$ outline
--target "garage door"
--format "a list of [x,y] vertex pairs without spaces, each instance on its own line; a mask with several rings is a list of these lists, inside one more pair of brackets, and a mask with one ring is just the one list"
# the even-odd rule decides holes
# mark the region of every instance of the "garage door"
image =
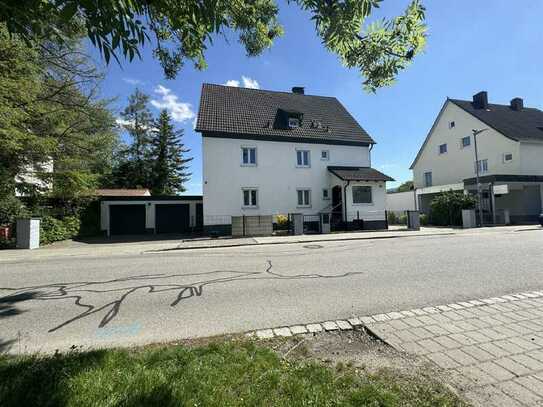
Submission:
[[155,206],[156,226],[157,233],[185,233],[190,231],[190,215],[189,204],[162,204]]
[[145,205],[141,205],[110,205],[110,233],[113,235],[142,234],[146,233],[145,222],[145,211],[146,213]]

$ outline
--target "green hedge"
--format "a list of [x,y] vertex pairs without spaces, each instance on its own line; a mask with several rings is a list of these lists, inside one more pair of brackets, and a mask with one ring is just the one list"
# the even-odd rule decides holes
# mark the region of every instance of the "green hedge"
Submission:
[[464,194],[463,192],[456,192],[451,190],[440,194],[433,199],[430,205],[430,218],[431,224],[439,226],[457,226],[462,225],[462,209],[475,209],[476,200],[473,196]]
[[81,222],[79,218],[74,216],[68,216],[61,220],[50,216],[46,216],[42,218],[40,226],[40,244],[49,244],[56,241],[70,239],[78,235],[79,233]]

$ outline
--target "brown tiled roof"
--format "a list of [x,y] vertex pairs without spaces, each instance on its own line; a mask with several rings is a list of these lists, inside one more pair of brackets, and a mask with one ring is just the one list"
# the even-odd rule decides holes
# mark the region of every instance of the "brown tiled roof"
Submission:
[[337,166],[328,166],[328,170],[333,174],[342,180],[349,181],[394,181],[394,179],[372,168],[368,167],[359,167]]
[[[209,84],[203,85],[196,130],[206,136],[238,138],[236,136],[243,138],[283,141],[314,142],[319,143],[365,145],[376,143],[336,98],[330,97],[307,95],[296,93],[271,91]],[[291,129],[285,126],[278,125],[281,117],[285,112],[295,114],[302,117],[302,126]]]
[[151,196],[149,189],[98,189],[95,191],[95,195],[100,196]]

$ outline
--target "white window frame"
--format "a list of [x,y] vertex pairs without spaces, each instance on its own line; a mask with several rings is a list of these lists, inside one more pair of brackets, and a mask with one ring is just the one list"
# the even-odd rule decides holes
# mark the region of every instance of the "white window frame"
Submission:
[[[330,151],[328,150],[321,150],[321,160],[324,161],[329,161],[330,157]],[[325,153],[325,156],[323,156],[323,153]]]
[[[259,193],[258,188],[254,187],[246,187],[242,188],[242,208],[251,209],[253,209],[258,208],[259,200]],[[248,205],[245,204],[245,192],[249,192],[249,201],[252,201],[252,191],[256,191],[255,196],[256,202],[253,204],[251,203]]]
[[479,174],[483,174],[488,173],[489,169],[488,164],[488,159],[480,159],[479,161],[474,162],[474,172],[477,173],[477,166],[479,166]]
[[[448,151],[448,147],[447,143],[443,143],[438,146],[438,151],[439,155],[442,155],[447,153]],[[445,146],[445,151],[443,152],[441,152],[441,147],[444,146]]]
[[[288,127],[292,129],[300,127],[301,123],[300,119],[297,117],[288,117]],[[295,123],[290,121],[296,121],[296,124],[292,124]]]
[[[424,185],[425,187],[429,187],[433,186],[433,175],[432,171],[427,171],[423,173]],[[427,181],[427,177],[428,173],[431,182],[429,184]]]
[[[296,167],[299,168],[310,168],[311,166],[311,151],[306,149],[296,149]],[[302,161],[303,162],[304,151],[305,152],[307,152],[307,164],[299,164],[298,161],[298,153],[301,153]]]
[[[330,197],[330,190],[327,188],[323,188],[322,191],[322,199],[324,200],[328,200],[332,199]],[[326,191],[326,195],[325,197],[325,193]]]
[[[466,137],[462,137],[460,141],[461,147],[462,149],[471,147],[471,136],[464,136]],[[464,140],[465,140],[468,139],[470,144],[464,145]]]
[[[503,162],[506,164],[511,163],[514,159],[513,153],[507,152],[509,153],[504,153],[503,156]],[[510,155],[511,157],[512,158],[508,160],[507,161],[506,156]]]
[[[241,166],[248,167],[256,167],[258,163],[258,158],[257,147],[255,146],[241,146]],[[255,159],[255,163],[250,163],[250,150],[254,150]],[[247,156],[249,161],[248,163],[244,163],[244,150],[248,150],[248,156]]]
[[[373,197],[374,197],[373,191],[373,187],[370,185],[353,185],[351,189],[351,195],[352,205],[355,206],[364,206],[373,205],[374,203]],[[370,194],[370,198],[371,198],[370,202],[355,202],[354,197],[354,189],[357,188],[369,188]]]
[[[309,188],[297,188],[296,191],[296,197],[297,207],[300,208],[311,208],[311,198],[312,200],[311,193],[311,189]],[[302,201],[305,201],[306,194],[305,194],[307,191],[308,202],[303,202],[301,205],[299,199],[299,193],[302,192]]]

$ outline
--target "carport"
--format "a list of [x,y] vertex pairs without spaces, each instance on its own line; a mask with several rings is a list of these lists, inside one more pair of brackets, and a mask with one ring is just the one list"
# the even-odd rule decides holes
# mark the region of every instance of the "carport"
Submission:
[[163,234],[189,234],[201,231],[203,224],[203,210],[202,196],[131,196],[103,197],[100,204],[101,208],[101,229],[107,236],[118,235]]

